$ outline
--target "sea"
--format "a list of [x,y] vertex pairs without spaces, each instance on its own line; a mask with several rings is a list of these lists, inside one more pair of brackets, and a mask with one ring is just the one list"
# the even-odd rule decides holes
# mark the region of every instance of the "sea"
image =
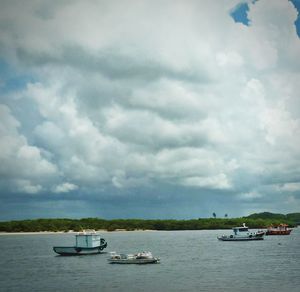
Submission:
[[[0,235],[0,242],[1,253],[0,262],[0,291],[65,291],[134,291],[249,291],[300,291],[300,228],[295,228],[289,236],[267,236],[264,241],[224,242],[216,240],[218,235],[229,234],[231,230],[173,231],[147,231],[107,232],[101,233],[108,243],[107,252],[102,254],[82,256],[59,256],[54,253],[52,247],[59,245],[64,246],[73,245],[75,241],[74,234],[67,234]],[[135,253],[141,251],[151,251],[153,255],[161,259],[160,264],[137,265],[125,265],[109,264],[107,260],[110,251],[125,253]]]

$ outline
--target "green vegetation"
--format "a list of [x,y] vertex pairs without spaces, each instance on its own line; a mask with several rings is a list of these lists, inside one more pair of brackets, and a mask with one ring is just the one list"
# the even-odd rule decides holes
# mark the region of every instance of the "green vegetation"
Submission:
[[295,224],[300,224],[300,213],[291,213],[286,215],[273,213],[265,212],[261,213],[258,213],[252,214],[247,218],[258,219],[256,218],[265,219],[276,219],[284,221],[292,222]]
[[134,230],[138,229],[143,230],[193,230],[216,229],[228,229],[236,226],[240,226],[244,223],[251,228],[265,228],[271,225],[276,225],[281,223],[285,223],[292,227],[300,223],[300,213],[293,213],[285,215],[264,212],[259,214],[253,214],[247,217],[235,218],[209,218],[203,218],[187,220],[153,220],[131,219],[120,219],[108,220],[97,218],[69,219],[41,219],[14,221],[0,222],[0,232],[17,232],[60,231],[67,231],[71,230],[75,231],[79,231],[83,229],[89,229],[113,231],[118,229],[129,230]]

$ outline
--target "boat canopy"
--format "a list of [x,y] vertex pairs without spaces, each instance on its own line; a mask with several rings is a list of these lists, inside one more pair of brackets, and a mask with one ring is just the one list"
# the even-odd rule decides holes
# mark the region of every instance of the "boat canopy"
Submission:
[[235,233],[238,232],[248,232],[248,228],[245,224],[244,222],[242,227],[234,227],[233,230]]
[[101,245],[101,238],[99,234],[89,233],[82,233],[82,232],[76,235],[76,247],[85,248],[91,248],[96,247]]
[[239,231],[240,232],[248,232],[248,227],[236,227],[238,228],[233,228]]

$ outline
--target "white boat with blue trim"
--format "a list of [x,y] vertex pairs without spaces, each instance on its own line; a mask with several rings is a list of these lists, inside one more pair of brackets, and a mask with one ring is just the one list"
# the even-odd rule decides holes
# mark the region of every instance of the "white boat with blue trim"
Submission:
[[77,234],[76,235],[76,242],[75,246],[54,246],[53,249],[57,254],[66,256],[71,255],[83,255],[96,254],[100,253],[104,250],[103,249],[107,247],[107,243],[104,238],[100,238],[102,237],[94,231],[90,231],[83,231]]
[[220,240],[223,241],[242,241],[259,240],[263,240],[265,232],[264,231],[250,232],[248,227],[243,222],[243,226],[239,227],[234,227],[233,230],[233,234],[229,235],[223,235],[217,238]]

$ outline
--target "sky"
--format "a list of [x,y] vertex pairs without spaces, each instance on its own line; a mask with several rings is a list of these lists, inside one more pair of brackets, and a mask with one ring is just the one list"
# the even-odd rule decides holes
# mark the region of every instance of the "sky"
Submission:
[[163,218],[186,219],[212,216],[213,211],[220,217],[235,217],[263,211],[286,213],[300,212],[300,98],[299,94],[300,74],[300,25],[298,15],[300,1],[268,0],[249,1],[225,0],[214,1],[206,0],[149,0],[101,1],[96,0],[28,1],[0,0],[0,220],[61,217],[66,218],[98,217],[105,218]]

